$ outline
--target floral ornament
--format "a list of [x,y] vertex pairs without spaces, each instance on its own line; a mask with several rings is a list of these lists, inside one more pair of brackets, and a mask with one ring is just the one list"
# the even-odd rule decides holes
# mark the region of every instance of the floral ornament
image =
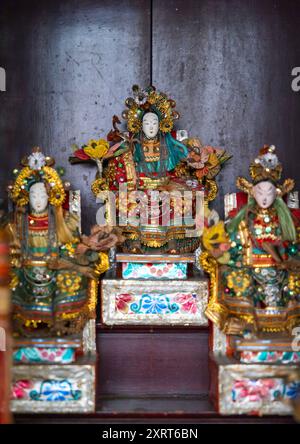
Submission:
[[179,119],[179,114],[174,109],[176,105],[175,101],[168,98],[166,94],[158,91],[152,86],[145,89],[140,89],[140,87],[134,84],[133,89],[133,96],[126,99],[125,103],[128,109],[122,113],[123,118],[128,121],[127,122],[128,131],[134,134],[136,134],[142,130],[142,120],[145,112],[154,112],[158,116],[160,123],[160,130],[164,133],[168,133],[172,131],[174,124],[174,120]]
[[104,273],[109,269],[110,265],[109,258],[108,254],[104,252],[100,252],[98,255],[98,260],[95,266],[95,273],[98,277],[99,276]]
[[18,363],[70,363],[74,362],[75,354],[75,350],[71,348],[57,347],[48,348],[36,347],[23,347],[16,350],[13,354],[13,362]]
[[134,85],[132,89],[133,89],[133,96],[134,100],[137,105],[144,105],[147,101],[149,96],[148,92],[144,89],[140,89],[139,86],[135,85]]
[[43,174],[43,181],[50,185],[48,191],[49,201],[51,205],[56,206],[61,206],[65,200],[66,196],[63,183],[59,175],[56,170],[48,166],[44,166],[42,170]]
[[113,156],[114,151],[118,148],[120,144],[115,145],[111,147],[108,141],[104,139],[95,140],[91,139],[88,144],[84,144],[80,149],[77,145],[73,145],[73,153],[71,157],[70,155],[69,161],[72,163],[84,162],[91,161],[104,160],[109,158]]
[[76,250],[76,244],[79,243],[80,239],[78,238],[73,238],[72,242],[65,243],[61,248],[66,251],[66,253],[69,257],[74,258],[74,257]]
[[12,291],[15,291],[18,286],[20,282],[20,280],[18,274],[14,272],[11,272],[10,278],[9,287]]
[[134,302],[130,305],[130,309],[135,313],[154,314],[162,314],[168,312],[173,313],[179,310],[179,306],[175,303],[171,304],[168,297],[164,295],[159,295],[143,294],[138,302]]
[[150,295],[143,295],[143,302],[142,306],[146,313],[151,314],[160,314],[169,307],[165,297],[159,297],[155,298]]
[[250,402],[261,402],[265,399],[272,397],[277,398],[282,395],[283,388],[282,383],[278,386],[278,381],[271,379],[265,379],[251,380],[248,379],[244,380],[235,380],[232,392],[232,400],[235,402],[242,399],[246,399]]
[[92,182],[91,189],[94,195],[94,196],[98,197],[103,191],[108,191],[109,189],[109,185],[106,179],[102,178],[97,178]]
[[263,362],[274,363],[281,363],[285,364],[298,363],[300,362],[300,352],[296,352],[270,351],[264,350],[266,351],[245,351],[241,352],[241,362],[246,363],[259,363]]
[[137,106],[133,108],[128,112],[128,129],[131,133],[135,134],[140,132],[142,129],[142,118],[136,118],[136,116],[141,115],[142,117],[142,113],[140,113]]
[[38,390],[32,390],[29,395],[32,400],[39,401],[77,401],[81,399],[82,395],[82,391],[73,388],[73,383],[67,380],[44,380],[41,384]]
[[83,148],[84,153],[90,157],[92,159],[103,159],[107,153],[109,149],[109,143],[104,139],[100,139],[98,140],[90,140],[88,144],[85,146]]
[[18,380],[13,384],[12,391],[12,399],[22,399],[26,398],[28,389],[30,389],[32,386],[32,382],[28,380]]
[[258,156],[250,166],[250,174],[255,183],[256,183],[262,180],[271,180],[275,182],[279,181],[281,177],[282,171],[282,166],[279,162],[278,158],[275,152],[275,146],[273,145],[269,146],[265,145],[260,151]]
[[205,219],[204,224],[206,227],[210,227],[217,224],[220,220],[220,219],[219,215],[217,211],[213,209],[211,210],[210,208],[206,207],[204,210],[204,217]]
[[38,151],[37,152],[33,152],[28,158],[28,166],[33,170],[39,170],[46,165],[46,159],[43,153],[42,153]]
[[[37,169],[32,169],[28,163],[34,163],[34,157],[30,157],[41,153],[34,149],[33,154],[28,158],[27,162],[28,164],[18,173],[14,183],[10,192],[11,199],[19,206],[26,206],[29,202],[29,191],[32,184],[39,182],[44,182],[46,186],[50,204],[54,206],[61,206],[65,200],[66,196],[63,183],[57,171],[49,165],[49,163],[54,161],[50,158],[44,157],[45,161],[49,160],[48,164],[47,164],[38,169],[37,166],[39,164],[34,164]],[[37,159],[41,159],[38,155]]]
[[233,292],[235,296],[242,296],[246,297],[250,292],[252,284],[252,280],[251,276],[247,270],[236,270],[228,273],[225,277],[227,285],[227,288]]
[[78,275],[78,274],[75,270],[74,272],[58,273],[56,280],[57,286],[60,291],[64,293],[72,294],[77,292],[79,291],[81,287],[82,277]]
[[[110,147],[110,145],[108,141],[104,139],[94,140],[93,139],[88,142],[88,144],[84,145],[80,148],[76,145],[74,145],[74,150],[73,154],[69,159],[70,163],[87,162],[91,161],[95,162],[98,168],[98,172],[96,178],[93,182],[91,187],[94,195],[97,196],[102,191],[108,190],[109,188],[107,180],[102,177],[103,173],[103,164],[104,160],[108,159],[114,156],[115,153],[118,149],[124,140],[121,137],[119,142]],[[115,133],[119,132],[116,128]],[[113,124],[116,125],[116,120]]]
[[295,183],[293,179],[285,179],[283,183],[279,184],[282,173],[282,167],[275,152],[276,150],[274,145],[269,146],[265,145],[259,152],[259,154],[251,164],[249,170],[253,183],[252,183],[243,177],[238,177],[236,183],[238,188],[246,193],[251,194],[254,185],[261,181],[270,181],[276,184],[278,195],[282,196],[293,190]]
[[115,301],[115,307],[117,312],[127,313],[129,309],[129,305],[133,300],[133,296],[130,294],[119,294],[121,295],[117,295]]
[[294,273],[292,271],[289,275],[288,280],[288,288],[291,294],[300,294],[300,277],[298,273]]
[[294,400],[295,399],[299,397],[300,397],[300,381],[295,381],[289,384],[288,384],[286,393],[289,398]]
[[192,314],[196,314],[198,310],[197,301],[197,294],[180,294],[175,300],[176,302],[180,304],[183,311],[188,312]]
[[199,138],[193,138],[187,140],[186,143],[189,150],[189,155],[187,161],[188,165],[195,170],[195,174],[198,179],[201,180],[205,177],[208,179],[212,179],[220,172],[222,164],[230,158],[231,156],[227,154],[225,150],[219,148],[215,148],[211,146],[204,146]]
[[[273,152],[268,152],[262,156],[261,155],[258,159],[260,164],[265,168],[269,168],[273,169],[277,167],[279,163],[279,161],[277,155]],[[271,150],[274,147],[270,147]]]
[[161,121],[159,126],[161,131],[164,133],[166,133],[170,132],[173,127],[173,123],[171,119],[166,119],[163,121]]
[[203,233],[202,238],[203,247],[208,251],[215,257],[217,258],[219,263],[226,263],[230,260],[230,255],[228,251],[230,248],[230,240],[228,235],[225,230],[224,222],[221,221],[209,227],[204,229]]

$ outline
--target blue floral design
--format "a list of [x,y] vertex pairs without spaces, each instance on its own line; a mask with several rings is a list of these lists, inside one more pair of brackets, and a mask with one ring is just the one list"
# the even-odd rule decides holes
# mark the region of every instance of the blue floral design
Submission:
[[175,303],[171,304],[168,297],[163,295],[153,296],[147,294],[143,294],[138,304],[136,303],[131,304],[130,308],[133,312],[138,313],[155,314],[170,313],[174,313],[179,310],[179,306]]
[[30,399],[37,401],[63,401],[78,400],[81,398],[82,394],[81,390],[73,390],[72,383],[67,380],[60,380],[62,381],[54,380],[46,380],[42,382],[40,387],[40,391],[32,390],[30,393]]
[[165,301],[163,297],[157,298],[153,298],[150,296],[146,296],[143,301],[142,307],[146,312],[147,313],[157,314],[161,313],[166,310],[168,306]]
[[295,399],[299,397],[300,397],[300,381],[298,381],[290,384],[288,384],[286,391],[286,395],[291,399]]

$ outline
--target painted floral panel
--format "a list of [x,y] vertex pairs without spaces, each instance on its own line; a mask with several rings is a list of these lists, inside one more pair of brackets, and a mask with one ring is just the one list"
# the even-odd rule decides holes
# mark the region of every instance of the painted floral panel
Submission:
[[287,384],[280,378],[262,378],[258,379],[251,379],[235,380],[233,384],[232,393],[232,401],[240,406],[245,406],[249,407],[249,405],[256,409],[260,407],[264,404],[268,404],[277,401],[282,401],[285,399],[295,399],[300,392],[300,381]]
[[208,322],[204,313],[207,305],[208,293],[208,284],[207,280],[177,280],[167,281],[145,280],[142,283],[137,280],[116,280],[103,279],[102,284],[101,310],[102,322],[107,325],[200,325],[207,326]]
[[300,363],[300,352],[286,351],[261,351],[257,352],[251,351],[242,351],[241,354],[240,361],[247,364],[256,363],[280,363],[285,364]]
[[158,294],[141,293],[139,294],[120,294],[116,296],[116,312],[124,312],[129,315],[132,314],[148,314],[146,315],[165,314],[169,315],[183,312],[193,315],[197,314],[199,308],[197,304],[197,294],[193,293],[180,293]]
[[51,347],[22,347],[14,351],[13,355],[13,359],[15,363],[54,363],[67,364],[71,363],[75,361],[75,351],[73,348]]
[[55,401],[76,401],[81,399],[82,393],[78,388],[76,383],[73,381],[64,379],[66,380],[45,380],[41,381],[19,380],[14,383],[12,389],[12,400],[25,400],[54,402]]
[[158,280],[167,279],[187,279],[187,263],[146,263],[148,264],[140,263],[129,262],[122,264],[122,275],[123,279],[160,279]]

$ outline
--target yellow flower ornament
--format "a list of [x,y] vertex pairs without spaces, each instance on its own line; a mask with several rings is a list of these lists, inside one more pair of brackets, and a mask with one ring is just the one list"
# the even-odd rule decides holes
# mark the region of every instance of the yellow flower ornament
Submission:
[[99,160],[103,158],[107,153],[109,149],[109,143],[104,139],[101,139],[97,140],[90,140],[87,146],[83,148],[84,151],[86,155],[87,155],[91,158],[96,160],[99,159]]
[[224,223],[225,222],[221,221],[217,223],[208,228],[205,228],[203,234],[203,240],[202,238],[204,248],[209,251],[210,251],[216,248],[219,248],[220,244],[225,244],[229,243],[229,239],[228,235],[225,230]]
[[209,227],[204,229],[202,240],[203,245],[206,250],[210,252],[214,257],[216,257],[219,263],[224,264],[228,263],[230,256],[228,250],[230,247],[230,240],[228,235],[225,230],[224,222],[221,221]]

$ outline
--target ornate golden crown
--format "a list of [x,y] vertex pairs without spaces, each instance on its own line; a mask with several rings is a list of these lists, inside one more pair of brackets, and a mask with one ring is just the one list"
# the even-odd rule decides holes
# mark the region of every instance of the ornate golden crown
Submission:
[[255,184],[263,180],[270,180],[276,183],[280,180],[282,172],[282,166],[279,162],[278,158],[275,152],[275,146],[273,145],[269,146],[265,145],[260,151],[258,156],[250,166],[249,172]]
[[175,119],[176,121],[180,116],[178,112],[174,110],[176,103],[174,100],[168,98],[166,94],[158,91],[152,86],[142,90],[137,84],[132,87],[133,92],[133,96],[126,99],[125,103],[128,108],[128,110],[123,111],[122,116],[127,121],[128,131],[135,134],[142,130],[142,118],[146,112],[153,112],[157,114],[160,122],[160,130],[165,133],[170,132],[173,128]]
[[54,164],[54,159],[48,156],[44,156],[39,147],[37,147],[32,150],[32,154],[25,158],[21,162],[24,167],[21,171],[15,170],[16,178],[13,185],[9,189],[11,199],[19,206],[24,206],[28,204],[29,200],[29,190],[32,185],[37,182],[45,182],[49,198],[49,202],[51,205],[58,206],[62,205],[65,199],[65,192],[63,183],[57,171],[52,167]]
[[286,179],[282,185],[278,184],[282,174],[282,166],[278,158],[276,152],[275,154],[276,149],[274,145],[264,145],[264,147],[260,150],[259,154],[251,164],[249,169],[251,178],[253,179],[253,183],[251,183],[246,179],[242,177],[237,177],[237,187],[243,191],[249,193],[254,185],[262,181],[270,181],[274,183],[278,188],[278,192],[281,194],[285,194],[291,191],[294,187],[294,180],[290,179]]

